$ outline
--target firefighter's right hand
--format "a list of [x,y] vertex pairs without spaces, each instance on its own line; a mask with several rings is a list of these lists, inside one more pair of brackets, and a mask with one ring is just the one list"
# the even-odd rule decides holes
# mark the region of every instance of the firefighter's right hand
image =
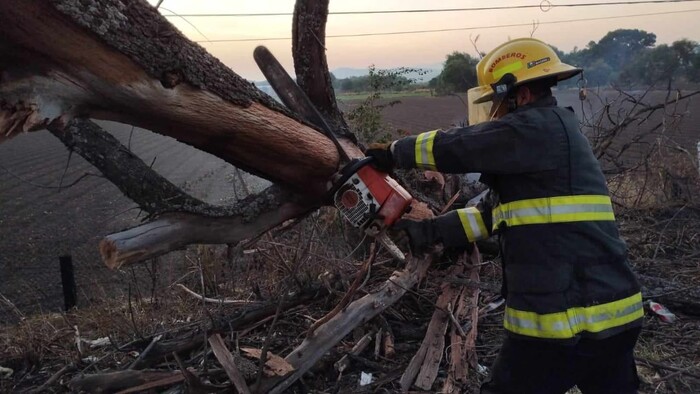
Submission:
[[392,226],[392,230],[397,230],[402,231],[408,236],[411,253],[415,256],[421,255],[427,253],[435,246],[436,240],[436,227],[434,221],[430,219],[427,220],[417,221],[406,219],[401,219]]
[[391,151],[391,143],[373,143],[368,146],[364,153],[367,157],[371,157],[374,159],[371,163],[374,167],[381,171],[386,173],[390,173],[393,169],[394,165],[393,159]]

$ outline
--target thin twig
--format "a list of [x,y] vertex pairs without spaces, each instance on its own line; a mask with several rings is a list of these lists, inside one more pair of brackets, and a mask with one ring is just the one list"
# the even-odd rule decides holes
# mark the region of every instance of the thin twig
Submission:
[[210,303],[231,305],[238,306],[254,306],[262,304],[262,302],[257,301],[235,300],[237,299],[223,298],[221,299],[205,297],[205,296],[197,293],[183,285],[178,283],[176,286],[192,296],[203,301],[203,302]]
[[681,371],[682,374],[700,379],[700,374],[691,373],[683,368],[680,368],[673,366],[657,362],[657,361],[650,360],[640,357],[635,357],[636,360],[654,367],[672,371]]
[[466,334],[462,327],[454,315],[453,310],[451,303],[448,303],[447,308],[447,313],[451,321],[454,325],[457,330],[458,330],[459,334],[462,338],[466,338]]
[[687,205],[685,205],[679,209],[669,220],[667,224],[664,227],[659,233],[659,238],[653,255],[652,260],[655,260],[659,250],[661,242],[663,238],[663,235],[665,231],[672,222],[675,217],[686,208]]
[[254,387],[259,387],[262,380],[263,373],[266,361],[267,361],[267,352],[273,336],[273,331],[275,327],[280,314],[282,310],[282,306],[284,302],[285,297],[285,293],[282,293],[279,300],[273,320],[269,327],[265,341],[261,350],[259,369],[258,368],[256,380]]
[[67,373],[75,371],[77,367],[73,363],[69,363],[62,368],[48,379],[47,381],[36,389],[31,391],[33,393],[38,393],[42,392],[52,385],[60,378]]
[[162,337],[162,335],[156,335],[152,340],[148,346],[141,352],[137,358],[137,359],[127,368],[131,370],[138,369],[145,358],[155,345]]
[[83,179],[89,176],[104,177],[100,174],[86,173],[82,175],[75,180],[71,183],[64,186],[59,184],[59,186],[50,186],[38,184],[23,178],[13,172],[9,169],[1,165],[0,164],[0,168],[6,171],[9,175],[18,180],[22,182],[30,185],[36,187],[44,189],[56,189],[61,190],[75,185]]
[[378,249],[376,246],[376,242],[372,242],[370,249],[370,256],[364,264],[362,268],[357,274],[352,284],[340,302],[328,313],[322,318],[318,320],[308,329],[307,334],[308,337],[312,336],[316,329],[331,319],[347,306],[358,289],[362,287],[367,280],[364,273],[369,272],[369,268],[375,260]]

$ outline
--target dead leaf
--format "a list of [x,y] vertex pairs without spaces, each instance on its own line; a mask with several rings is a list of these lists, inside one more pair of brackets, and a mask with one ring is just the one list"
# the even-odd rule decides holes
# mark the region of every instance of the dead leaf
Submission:
[[441,191],[444,189],[445,185],[445,179],[443,175],[441,173],[433,171],[425,171],[423,174],[425,178],[427,181],[436,183]]
[[[294,371],[294,367],[281,357],[268,351],[266,355],[267,359],[265,363],[266,368],[264,371],[267,376],[284,376],[293,371]],[[261,349],[243,347],[239,348],[243,351],[245,356],[259,360],[262,352]]]

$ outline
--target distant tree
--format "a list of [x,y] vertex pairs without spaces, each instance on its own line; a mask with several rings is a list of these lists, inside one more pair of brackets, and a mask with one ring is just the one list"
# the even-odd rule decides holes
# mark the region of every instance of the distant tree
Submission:
[[428,88],[432,89],[436,89],[438,85],[439,80],[438,77],[433,77],[428,83]]
[[690,58],[690,66],[688,72],[688,77],[690,81],[695,82],[700,82],[700,44],[695,49],[693,53]]
[[588,85],[592,87],[597,86],[601,86],[608,85],[612,80],[611,75],[613,75],[614,71],[610,65],[603,59],[597,59],[591,64],[590,64],[584,68],[584,76]]
[[663,44],[649,49],[645,49],[638,54],[623,70],[620,79],[621,83],[651,85],[661,82],[666,83],[669,87],[680,80],[693,80],[697,78],[697,70],[693,61],[698,47],[698,43],[685,39],[677,41],[670,45]]
[[598,86],[605,85],[617,81],[622,72],[630,63],[634,62],[636,57],[647,49],[653,47],[656,41],[656,35],[642,30],[634,29],[618,29],[608,33],[597,42],[591,40],[584,49],[575,48],[572,52],[561,56],[563,61],[583,68],[585,72],[585,77],[589,85]]
[[447,56],[443,66],[443,70],[437,78],[436,87],[437,94],[447,94],[457,92],[465,92],[470,88],[476,86],[477,83],[476,70],[475,70],[478,60],[465,53],[455,51]]
[[606,63],[619,73],[624,66],[637,54],[644,49],[653,47],[656,42],[656,35],[639,29],[618,29],[608,33],[596,44],[591,47],[591,55],[598,59],[604,59]]
[[394,69],[379,70],[372,66],[369,69],[369,74],[364,76],[351,77],[338,80],[337,84],[340,90],[346,92],[369,92],[378,90],[387,91],[403,91],[408,87],[416,84],[415,78],[410,78],[405,75],[412,74],[422,75],[425,72],[419,69],[402,67]]
[[342,91],[349,92],[354,90],[355,88],[354,78],[346,78],[340,80],[340,90]]
[[358,78],[367,83],[367,90],[362,90],[369,93],[362,103],[347,114],[347,118],[355,135],[362,144],[366,144],[370,142],[390,142],[393,136],[386,130],[382,120],[382,109],[401,103],[397,100],[385,99],[382,95],[387,92],[404,90],[407,86],[415,84],[416,80],[406,75],[422,75],[423,71],[419,69],[403,67],[392,69],[377,69],[373,66],[369,66],[369,76]]

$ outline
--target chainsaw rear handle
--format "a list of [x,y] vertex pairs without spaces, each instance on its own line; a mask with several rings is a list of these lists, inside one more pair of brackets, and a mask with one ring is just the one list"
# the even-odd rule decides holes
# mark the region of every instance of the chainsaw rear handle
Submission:
[[328,194],[328,198],[332,199],[335,194],[339,188],[347,182],[347,180],[361,168],[369,164],[374,161],[374,157],[365,157],[363,158],[357,158],[353,159],[340,169],[340,177],[336,180],[334,180],[333,185]]

